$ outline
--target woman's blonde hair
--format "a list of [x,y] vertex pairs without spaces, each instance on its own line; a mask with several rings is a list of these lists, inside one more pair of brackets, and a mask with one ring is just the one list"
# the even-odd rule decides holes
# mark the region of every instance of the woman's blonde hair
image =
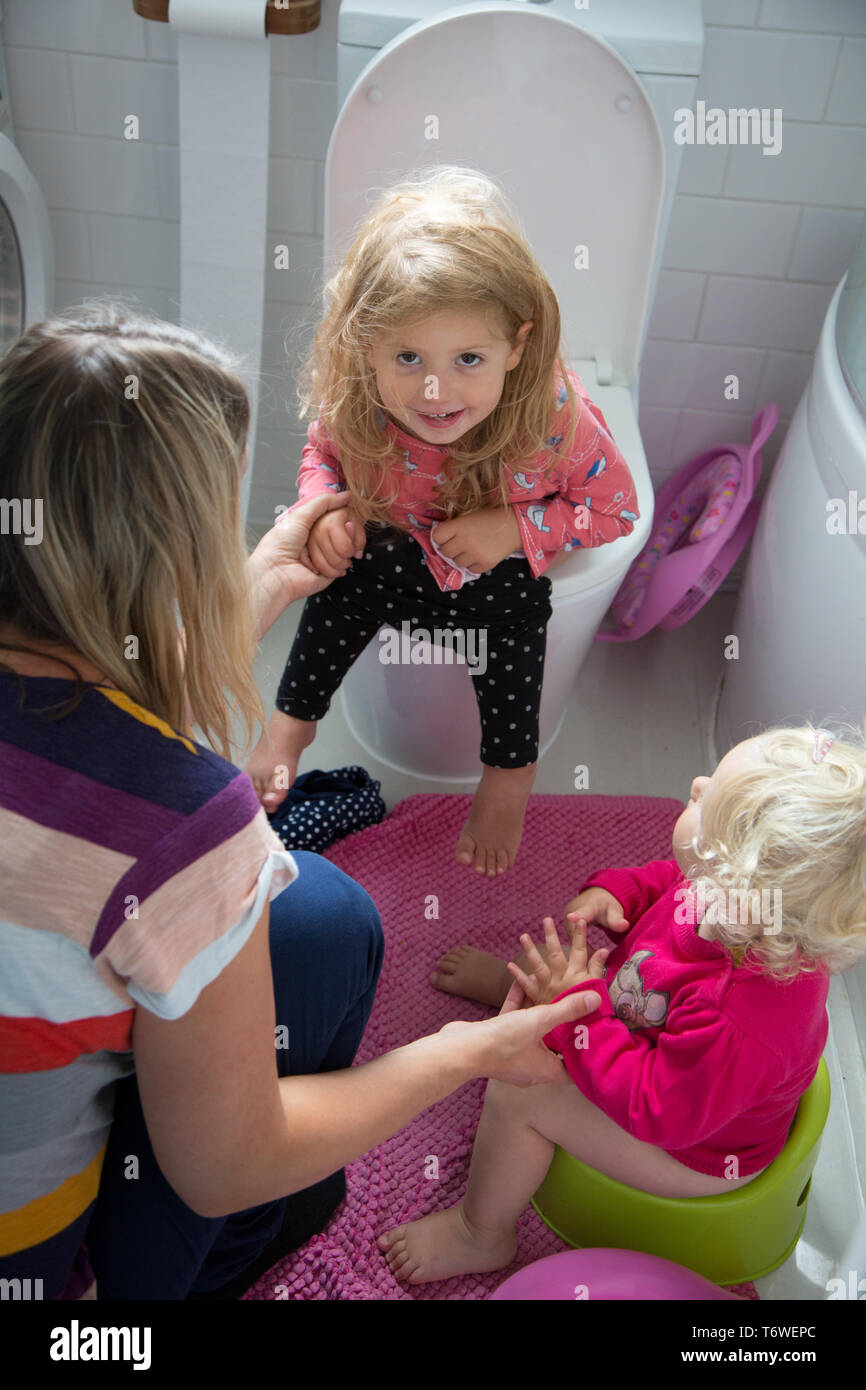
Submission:
[[[507,501],[505,464],[528,466],[526,462],[547,449],[540,472],[556,466],[558,444],[567,455],[573,440],[578,414],[574,390],[565,371],[559,309],[554,291],[539,267],[497,183],[473,169],[444,165],[418,171],[383,191],[364,220],[340,268],[322,288],[327,307],[297,376],[301,420],[314,408],[334,444],[358,513],[367,521],[397,526],[388,509],[396,497],[387,467],[403,458],[377,420],[378,397],[375,372],[365,353],[381,335],[440,311],[485,311],[491,327],[515,346],[520,324],[533,321],[519,363],[506,374],[502,397],[494,411],[448,450],[453,461],[439,487],[442,507],[449,517]],[[562,414],[567,440],[548,443],[557,365],[570,408]]]
[[[42,499],[42,542],[28,545],[22,535],[5,536],[0,550],[0,621],[32,641],[56,643],[76,649],[128,697],[178,730],[188,731],[188,714],[223,756],[230,757],[232,737],[227,697],[244,722],[248,741],[265,712],[252,675],[257,633],[245,570],[247,554],[240,511],[240,478],[250,416],[247,394],[230,355],[195,332],[139,314],[119,300],[93,300],[31,326],[0,360],[0,491],[5,498]],[[59,718],[76,708],[88,685],[79,679],[74,696],[52,717]],[[33,650],[2,641],[9,650]],[[179,621],[186,653],[180,651]]]
[[726,778],[703,817],[700,832],[691,846],[705,873],[691,876],[694,888],[708,896],[715,890],[738,895],[729,901],[743,903],[745,894],[778,892],[781,920],[770,932],[765,921],[719,920],[715,937],[742,957],[742,963],[784,981],[820,968],[834,974],[856,963],[866,952],[866,741],[861,730],[844,726],[845,739],[837,736],[821,758],[825,733],[808,724],[801,727],[773,727],[751,740],[748,766]]

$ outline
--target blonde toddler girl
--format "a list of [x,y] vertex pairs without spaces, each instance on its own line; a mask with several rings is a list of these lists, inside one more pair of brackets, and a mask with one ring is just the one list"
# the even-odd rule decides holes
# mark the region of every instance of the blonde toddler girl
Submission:
[[[388,1231],[378,1241],[396,1275],[413,1283],[505,1267],[516,1253],[515,1223],[546,1174],[555,1144],[623,1183],[666,1197],[686,1198],[721,1193],[749,1182],[782,1151],[800,1098],[812,1081],[826,1044],[829,975],[853,965],[866,951],[866,754],[862,740],[848,743],[812,726],[771,730],[739,744],[723,757],[712,776],[695,778],[688,805],[674,825],[672,859],[594,874],[570,906],[575,935],[567,958],[559,947],[552,918],[546,919],[547,961],[525,935],[526,968],[487,957],[490,972],[480,990],[503,991],[503,974],[512,981],[508,1000],[532,1006],[584,990],[599,1006],[578,1023],[556,1026],[543,1041],[563,1062],[562,1083],[528,1090],[490,1081],[473,1152],[466,1195],[460,1205]],[[483,961],[470,961],[467,948],[442,958],[433,981],[459,994],[481,981]],[[593,922],[613,934],[618,944],[587,959],[585,928]]]
[[467,651],[485,654],[471,672],[480,713],[482,778],[456,848],[456,861],[492,877],[513,865],[536,768],[547,619],[551,616],[549,566],[570,550],[607,544],[631,532],[638,515],[634,482],[597,406],[590,401],[576,375],[563,367],[558,301],[494,183],[475,171],[443,165],[386,190],[368,216],[338,273],[325,288],[330,304],[301,378],[305,414],[314,397],[318,407],[299,474],[300,502],[323,490],[350,491],[347,511],[321,518],[311,532],[305,561],[334,582],[306,604],[278,691],[275,711],[247,769],[267,811],[274,812],[296,775],[298,762],[348,670],[383,624],[410,631],[463,633]]

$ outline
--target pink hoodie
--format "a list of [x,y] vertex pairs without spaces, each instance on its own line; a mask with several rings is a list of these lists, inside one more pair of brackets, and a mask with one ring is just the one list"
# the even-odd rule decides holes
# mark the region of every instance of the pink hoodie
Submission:
[[558,1025],[543,1040],[557,1053],[580,1091],[636,1139],[660,1146],[687,1167],[720,1177],[745,1177],[765,1167],[783,1148],[800,1098],[812,1082],[826,1044],[828,977],[823,971],[801,975],[787,984],[736,966],[730,951],[717,942],[703,939],[689,921],[683,891],[689,884],[674,859],[594,874],[582,887],[598,884],[614,895],[632,925],[625,934],[607,933],[616,947],[607,959],[604,980],[591,980],[573,988],[600,994],[601,1007],[577,1022]]

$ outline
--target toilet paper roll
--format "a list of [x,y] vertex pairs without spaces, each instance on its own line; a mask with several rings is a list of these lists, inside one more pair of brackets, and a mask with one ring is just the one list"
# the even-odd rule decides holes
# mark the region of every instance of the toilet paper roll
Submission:
[[[180,258],[181,322],[222,342],[243,357],[242,373],[251,403],[250,462],[242,486],[243,513],[246,518],[256,431],[265,287],[269,117],[270,47],[264,33],[265,0],[171,0],[169,21],[188,22],[195,31],[178,34],[180,129],[181,254]],[[250,36],[254,9],[259,13],[255,39]],[[242,35],[236,24],[242,12],[246,27]]]
[[266,34],[266,18],[267,0],[169,0],[168,24],[178,30],[229,37],[264,38]]

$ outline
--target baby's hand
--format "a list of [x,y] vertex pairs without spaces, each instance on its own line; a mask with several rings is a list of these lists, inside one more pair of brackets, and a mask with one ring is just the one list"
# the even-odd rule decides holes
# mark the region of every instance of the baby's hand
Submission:
[[594,886],[584,890],[567,904],[564,912],[569,922],[576,913],[586,924],[596,924],[614,932],[626,932],[631,925],[623,914],[621,903],[607,890],[599,886]]
[[513,962],[509,962],[507,967],[533,1004],[546,1004],[551,1002],[566,990],[589,979],[602,979],[604,963],[611,950],[605,948],[596,951],[587,964],[586,921],[575,913],[573,934],[569,956],[566,960],[552,917],[546,917],[543,921],[548,962],[543,960],[529,934],[523,934],[520,939],[533,972],[529,977]]
[[509,506],[487,508],[439,523],[432,528],[431,534],[444,555],[463,568],[479,574],[489,571],[522,546],[520,527],[513,509]]
[[326,513],[316,521],[310,531],[307,546],[302,559],[307,560],[314,571],[331,579],[342,576],[348,569],[353,557],[358,559],[364,554],[365,540],[365,527],[350,502],[345,508]]

